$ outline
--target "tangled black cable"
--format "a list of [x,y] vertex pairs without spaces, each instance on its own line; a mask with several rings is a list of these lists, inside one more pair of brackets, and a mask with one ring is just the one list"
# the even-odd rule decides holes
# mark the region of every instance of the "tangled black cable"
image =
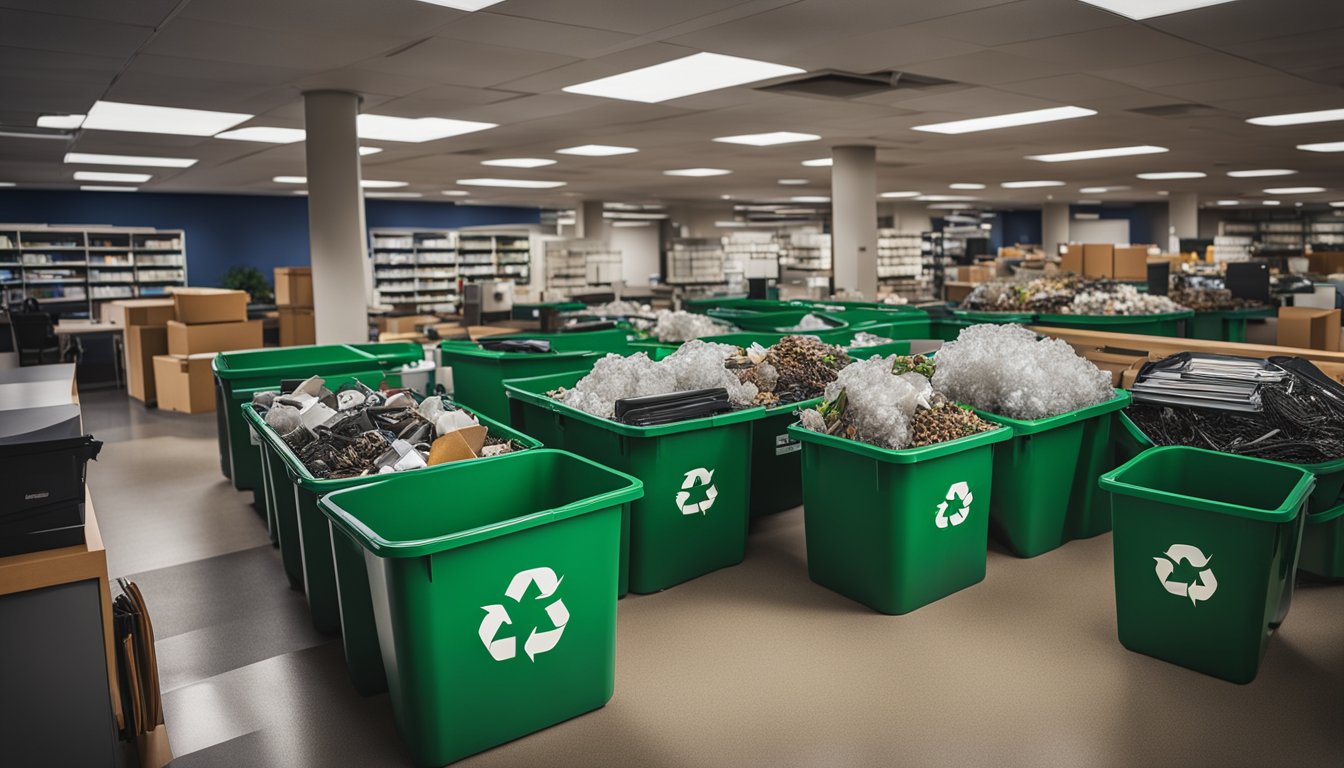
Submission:
[[1126,412],[1134,423],[1157,445],[1183,445],[1298,464],[1314,464],[1344,458],[1344,399],[1314,380],[1291,373],[1283,382],[1268,383],[1261,386],[1262,410],[1256,414],[1147,404],[1132,405]]

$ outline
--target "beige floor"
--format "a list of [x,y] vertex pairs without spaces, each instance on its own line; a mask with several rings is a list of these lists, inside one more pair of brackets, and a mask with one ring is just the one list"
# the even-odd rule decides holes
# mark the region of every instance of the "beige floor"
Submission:
[[[1126,651],[1116,641],[1109,535],[1075,543],[1030,561],[992,549],[985,582],[904,617],[884,617],[811,583],[806,574],[801,509],[764,520],[753,528],[746,562],[657,595],[630,597],[619,604],[616,696],[606,708],[464,761],[462,766],[1344,766],[1344,586],[1302,586],[1254,684],[1233,685]],[[218,474],[212,417],[150,415],[112,394],[86,397],[94,429],[114,438],[90,473],[116,576],[135,572],[156,615],[169,731],[181,766],[401,766],[410,760],[397,741],[386,696],[359,698],[344,677],[339,642],[318,635],[307,625],[304,598],[286,589],[278,555],[267,546],[261,521]]]

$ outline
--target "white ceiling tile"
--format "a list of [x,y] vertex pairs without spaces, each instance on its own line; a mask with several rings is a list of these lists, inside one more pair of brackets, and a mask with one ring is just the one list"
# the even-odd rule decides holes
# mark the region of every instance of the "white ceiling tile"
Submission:
[[150,27],[158,26],[181,0],[135,0],[131,2],[108,2],[104,0],[0,0],[0,8],[31,11],[55,15],[115,22]]
[[1158,61],[1164,61],[1197,55],[1205,51],[1202,47],[1138,25],[1126,25],[1117,27],[1058,36],[997,47],[1002,51],[1030,58],[1071,65],[1075,71],[1092,71],[1138,65]]
[[321,89],[346,90],[363,94],[376,94],[395,97],[405,96],[436,85],[435,81],[425,78],[393,74],[354,67],[348,67],[318,73],[293,80],[290,85],[300,91]]
[[67,52],[74,54],[128,58],[148,39],[152,31],[150,27],[116,23],[100,20],[0,9],[0,45],[39,50]]
[[548,71],[579,60],[573,57],[437,37],[427,39],[409,48],[390,55],[371,58],[360,63],[360,68],[414,77],[422,77],[440,83],[479,87],[491,87],[535,73]]
[[1288,2],[1256,0],[1242,0],[1211,7],[1147,20],[1148,26],[1205,44],[1223,47],[1230,53],[1235,53],[1237,44],[1344,26],[1344,4],[1336,0],[1292,0]]
[[1211,52],[1195,56],[1159,62],[1149,62],[1135,66],[1097,71],[1097,75],[1104,78],[1144,88],[1247,77],[1270,76],[1277,74],[1273,69],[1232,55]]
[[1076,0],[1023,0],[923,22],[908,27],[912,31],[991,47],[1061,35],[1118,26],[1126,23],[1122,18]]
[[295,35],[306,35],[316,32],[341,36],[382,36],[398,38],[406,42],[422,38],[442,27],[469,14],[442,6],[405,0],[280,0],[192,0],[185,4],[181,16],[186,19],[243,26]]
[[971,53],[928,61],[916,61],[908,65],[908,70],[914,73],[953,81],[978,85],[993,85],[1035,79],[1064,74],[1069,69],[1060,64],[1036,60],[995,50],[983,50]]
[[316,32],[297,33],[278,30],[265,30],[214,22],[180,18],[172,20],[145,48],[150,53],[226,63],[257,64],[294,68],[312,72],[348,66],[362,60],[394,49],[403,42],[402,38],[373,35],[335,35]]
[[1131,96],[1151,100],[1158,97],[1151,93],[1125,84],[1119,83],[1096,76],[1083,74],[1068,74],[1003,84],[998,87],[1002,90],[1054,99],[1084,107],[1096,109],[1092,104],[1101,99]]
[[440,30],[437,36],[498,46],[564,55],[579,58],[594,58],[627,47],[641,44],[639,38],[633,35],[591,28],[484,12],[462,15],[464,16]]
[[1275,74],[1266,76],[1188,83],[1159,87],[1152,90],[1165,94],[1198,102],[1290,94],[1319,94],[1325,98],[1339,100],[1339,91],[1305,79],[1285,74]]
[[640,35],[652,33],[660,29],[726,10],[736,5],[743,4],[743,0],[680,0],[676,2],[661,0],[621,0],[615,3],[608,0],[567,0],[561,3],[550,0],[510,0],[506,3],[492,8],[492,12],[525,18]]

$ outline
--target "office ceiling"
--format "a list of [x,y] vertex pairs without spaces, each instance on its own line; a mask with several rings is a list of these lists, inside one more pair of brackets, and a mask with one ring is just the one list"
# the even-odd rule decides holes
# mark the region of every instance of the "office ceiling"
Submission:
[[[1258,206],[1266,187],[1322,186],[1326,193],[1281,198],[1318,203],[1344,199],[1344,154],[1303,153],[1296,144],[1344,140],[1344,122],[1272,128],[1248,125],[1246,117],[1344,107],[1344,4],[1336,0],[1244,0],[1138,23],[1072,0],[508,0],[473,14],[408,0],[0,0],[0,127],[33,126],[40,114],[86,112],[96,99],[257,114],[246,124],[303,128],[303,91],[342,88],[362,93],[364,112],[409,117],[435,116],[500,123],[500,128],[421,144],[364,141],[385,151],[364,159],[364,178],[407,181],[406,189],[436,201],[461,178],[488,176],[565,181],[568,186],[549,191],[472,188],[469,200],[564,206],[578,199],[657,201],[781,198],[828,194],[829,169],[803,167],[800,162],[829,155],[831,146],[868,143],[878,147],[879,190],[950,194],[949,183],[984,183],[983,192],[960,192],[998,205],[1077,200],[1157,200],[1162,193],[1197,192],[1205,199],[1241,199]],[[0,137],[0,179],[24,187],[73,189],[75,170],[137,170],[64,164],[65,152],[185,156],[201,160],[189,169],[156,169],[141,190],[291,194],[295,187],[272,182],[274,175],[305,175],[304,144],[274,145],[190,137],[84,130],[71,141]],[[563,87],[702,51],[744,56],[817,71],[903,72],[903,85],[852,98],[819,97],[743,86],[651,105],[563,93]],[[939,135],[911,130],[911,126],[1064,105],[1094,108],[1096,117],[962,135]],[[1166,146],[1168,154],[1055,164],[1025,160],[1026,155],[1137,144]],[[819,133],[822,141],[761,148],[711,142],[713,137],[772,131]],[[636,147],[638,154],[601,158],[555,155],[556,149],[588,142]],[[484,167],[479,161],[503,157],[547,157],[559,163],[531,170]],[[662,171],[690,166],[724,167],[734,173],[712,178],[668,177]],[[1207,179],[1143,182],[1137,172],[1203,171]],[[1065,188],[1004,190],[1000,182],[1035,179],[1065,180]],[[1295,168],[1290,177],[1235,179],[1227,170]],[[1097,186],[1130,188],[1100,195],[1078,191]],[[806,179],[806,185],[780,186],[780,178]]]

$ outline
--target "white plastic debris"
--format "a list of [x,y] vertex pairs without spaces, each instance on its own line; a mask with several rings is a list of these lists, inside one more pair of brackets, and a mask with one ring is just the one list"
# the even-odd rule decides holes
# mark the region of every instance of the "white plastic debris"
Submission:
[[312,376],[300,383],[294,390],[292,395],[296,396],[301,395],[308,395],[314,397],[319,397],[325,382],[323,378],[319,376]]
[[1138,291],[1133,285],[1122,283],[1108,286],[1108,290],[1084,290],[1077,293],[1066,310],[1067,314],[1088,315],[1143,315],[1160,314],[1185,311],[1184,307],[1166,296],[1154,295]]
[[724,367],[724,360],[738,353],[737,347],[691,340],[661,362],[652,361],[645,352],[626,357],[611,354],[596,363],[592,371],[558,397],[567,405],[602,418],[613,418],[615,401],[628,398],[713,388],[727,389],[731,402],[741,405],[750,405],[760,391],[755,385],[741,383],[735,374]]
[[590,307],[586,310],[586,314],[602,317],[622,317],[632,315],[652,315],[654,310],[648,305],[631,301],[618,300]]
[[735,328],[718,322],[708,316],[681,311],[664,311],[658,313],[653,332],[660,342],[681,342],[705,336],[717,335],[731,332]]
[[417,405],[415,398],[407,392],[401,392],[387,399],[385,405],[390,408],[415,408]]
[[400,458],[393,466],[394,471],[399,472],[422,468],[427,466],[426,458],[418,451],[412,450]]
[[265,415],[265,421],[277,434],[282,435],[290,434],[302,425],[298,409],[292,405],[279,404],[272,407]]
[[814,314],[810,313],[803,316],[800,320],[798,324],[792,327],[785,329],[790,332],[801,332],[830,329],[832,326],[820,317]]
[[891,343],[895,340],[888,338],[865,332],[859,332],[854,335],[847,348],[849,350],[860,349],[866,347],[871,347]]
[[1040,419],[1059,415],[1103,402],[1114,397],[1110,375],[1076,353],[1066,342],[1053,339],[1038,339],[1035,333],[1020,325],[974,325],[961,331],[956,341],[945,344],[937,353],[933,387],[952,400],[992,413],[1018,419]]
[[465,411],[456,410],[443,412],[438,416],[434,423],[437,436],[441,436],[464,428],[477,425],[477,421]]
[[[891,372],[895,356],[886,357],[874,356],[868,360],[852,363],[840,371],[836,380],[827,385],[825,397],[828,402],[834,401],[843,390],[847,400],[843,414],[844,423],[856,430],[853,439],[896,450],[906,448],[910,441],[910,422],[918,408],[928,406],[934,389],[923,375],[911,373],[895,375]],[[815,431],[826,431],[824,418],[815,409],[806,409],[801,416],[802,426]]]
[[361,392],[355,389],[350,389],[337,393],[338,408],[342,411],[348,410],[363,404],[365,402],[366,396]]
[[299,417],[303,425],[311,432],[315,432],[317,428],[325,424],[337,416],[337,412],[326,405],[320,400],[314,398],[306,401],[304,405],[299,412]]

